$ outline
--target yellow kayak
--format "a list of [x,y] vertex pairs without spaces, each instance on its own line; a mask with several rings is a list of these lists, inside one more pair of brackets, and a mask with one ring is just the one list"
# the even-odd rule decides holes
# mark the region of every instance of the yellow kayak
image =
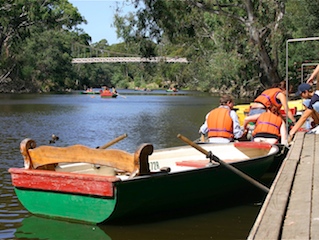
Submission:
[[[244,123],[244,120],[247,115],[248,115],[250,108],[250,103],[246,104],[243,104],[235,105],[234,108],[235,109],[238,116],[241,127]],[[288,105],[289,109],[293,110],[296,114],[301,114],[299,113],[306,109],[302,103],[304,101],[301,99],[297,99],[299,100],[294,100],[288,101]]]

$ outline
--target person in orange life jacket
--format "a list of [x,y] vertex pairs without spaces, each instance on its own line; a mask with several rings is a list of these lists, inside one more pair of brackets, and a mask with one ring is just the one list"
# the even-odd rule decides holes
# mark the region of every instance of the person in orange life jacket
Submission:
[[249,116],[257,114],[260,114],[267,111],[267,108],[269,108],[273,105],[279,109],[283,106],[284,109],[286,114],[287,114],[289,119],[294,123],[296,123],[296,120],[293,115],[289,109],[287,105],[286,90],[286,85],[285,81],[281,81],[280,83],[276,84],[271,88],[264,91],[257,97],[251,105],[251,110],[250,108]]
[[215,143],[228,143],[237,139],[241,138],[243,134],[243,131],[240,126],[237,114],[233,109],[234,101],[232,97],[228,95],[225,95],[220,98],[220,106],[212,110],[206,115],[204,124],[200,127],[199,132],[204,135],[207,134],[210,142]]
[[290,131],[289,134],[289,140],[291,140],[293,136],[303,124],[304,124],[308,117],[312,117],[314,121],[312,125],[316,125],[319,124],[319,85],[317,85],[317,88],[315,92],[313,90],[310,84],[304,83],[303,83],[298,86],[298,90],[296,93],[297,96],[301,96],[302,98],[306,99],[303,103],[307,108],[299,119],[298,121]]
[[260,114],[251,115],[246,117],[244,121],[244,129],[246,129],[248,122],[255,122],[255,128],[252,134],[254,142],[267,142],[273,144],[277,144],[280,140],[281,144],[287,145],[287,133],[286,126],[285,122],[279,112],[279,109],[275,106],[273,106],[269,108],[268,107],[267,111]]

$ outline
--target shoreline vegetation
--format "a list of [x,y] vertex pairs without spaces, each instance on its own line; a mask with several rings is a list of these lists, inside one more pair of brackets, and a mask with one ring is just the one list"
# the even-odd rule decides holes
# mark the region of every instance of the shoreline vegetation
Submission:
[[[141,86],[135,86],[134,83],[129,83],[127,87],[117,87],[110,84],[109,87],[111,89],[114,87],[118,90],[130,90],[136,93],[138,92],[143,93],[143,92],[148,93],[156,91],[162,91],[167,93],[176,94],[178,93],[180,95],[185,93],[181,93],[181,91],[198,92],[198,93],[207,94],[218,97],[222,94],[232,94],[231,88],[228,91],[226,87],[221,88],[224,90],[212,88],[209,91],[200,89],[192,89],[188,87],[178,87],[177,84],[166,85],[163,87],[155,83],[145,84]],[[77,88],[67,88],[56,90],[44,91],[40,89],[35,90],[25,89],[16,90],[12,89],[11,90],[7,89],[0,88],[0,94],[60,94],[75,93],[79,93],[87,90],[91,88],[96,91],[101,90],[103,86],[88,87],[84,85],[83,89]],[[243,97],[238,97],[242,99],[246,99],[250,100],[254,98],[249,96],[254,96],[255,92],[246,92]],[[169,91],[169,89],[177,89],[177,91]]]
[[[289,62],[286,66],[285,43],[288,39],[314,36],[318,36],[317,29],[319,5],[314,2],[303,0],[297,3],[289,0],[284,3],[273,2],[265,4],[261,1],[248,7],[239,12],[233,5],[208,4],[209,1],[200,2],[199,7],[191,1],[152,1],[155,7],[148,7],[148,1],[127,1],[136,5],[136,12],[123,16],[120,9],[114,13],[114,25],[122,42],[110,45],[106,39],[93,43],[91,37],[79,26],[88,22],[69,1],[8,1],[2,8],[3,13],[0,17],[2,23],[0,45],[0,93],[47,93],[66,92],[71,90],[84,90],[88,87],[96,87],[105,86],[126,89],[142,88],[149,89],[184,89],[213,94],[230,94],[237,99],[256,97],[266,89],[285,79],[289,79],[289,83],[296,91],[301,79],[305,80],[313,70],[314,66],[301,67],[303,63],[317,62],[318,55],[315,49],[319,49],[319,41],[313,41],[302,44],[290,44],[289,49]],[[161,61],[151,62],[119,60],[107,62],[73,63],[74,58],[107,58],[119,58],[125,57],[136,58],[164,57],[169,58],[186,58],[188,62],[175,62]],[[171,17],[177,24],[167,21],[167,16]],[[218,9],[223,9],[221,16]],[[310,21],[299,21],[306,18]],[[287,66],[289,73],[286,77]]]

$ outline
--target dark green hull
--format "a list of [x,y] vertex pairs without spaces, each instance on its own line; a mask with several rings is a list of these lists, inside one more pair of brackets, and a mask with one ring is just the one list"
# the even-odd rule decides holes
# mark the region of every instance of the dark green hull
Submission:
[[[115,210],[110,219],[121,217],[127,215],[133,215],[145,213],[168,211],[181,208],[186,209],[191,209],[195,206],[207,203],[213,204],[216,199],[220,200],[221,198],[226,197],[245,188],[253,186],[248,182],[224,167],[220,166],[215,168],[207,168],[172,174],[164,174],[161,176],[150,177],[147,181],[139,180],[118,183],[117,192],[117,202]],[[249,162],[233,165],[255,179],[260,179],[273,162],[273,155],[261,161],[257,160],[255,163]],[[255,191],[260,191],[257,187]],[[133,200],[138,198],[138,202]]]
[[276,144],[279,150],[277,154],[275,155],[274,160],[268,171],[269,172],[273,173],[277,173],[282,164],[288,153],[289,149],[288,147],[282,144]]

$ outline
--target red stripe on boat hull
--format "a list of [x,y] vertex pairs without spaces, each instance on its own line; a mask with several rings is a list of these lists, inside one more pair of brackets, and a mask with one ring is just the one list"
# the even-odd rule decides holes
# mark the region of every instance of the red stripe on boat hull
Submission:
[[113,197],[114,193],[113,182],[120,181],[120,179],[112,176],[98,176],[86,174],[65,173],[59,172],[50,171],[42,170],[31,170],[16,168],[10,168],[9,171],[11,173],[12,181],[13,186],[21,188],[36,189],[47,191],[52,191],[72,193],[93,195],[109,197]]
[[271,149],[272,145],[268,143],[264,142],[252,142],[249,141],[245,142],[235,142],[234,145],[235,147],[239,147],[254,148],[267,149]]

